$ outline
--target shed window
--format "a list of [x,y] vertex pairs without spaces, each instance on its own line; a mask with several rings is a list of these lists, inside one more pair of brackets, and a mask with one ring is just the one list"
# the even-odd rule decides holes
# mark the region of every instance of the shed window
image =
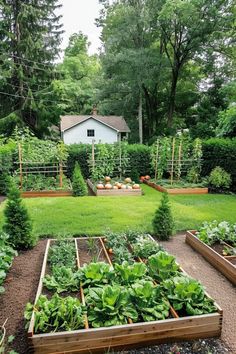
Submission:
[[87,137],[94,137],[95,136],[95,132],[94,129],[88,129],[87,132]]

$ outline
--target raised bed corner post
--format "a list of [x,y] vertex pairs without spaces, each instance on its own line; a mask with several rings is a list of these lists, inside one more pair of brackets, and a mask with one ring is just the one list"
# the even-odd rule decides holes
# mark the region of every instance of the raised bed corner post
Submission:
[[121,145],[121,141],[119,141],[119,161],[120,175],[120,180],[122,177],[122,153],[121,148],[122,150]]
[[175,148],[175,137],[173,138],[172,147],[172,153],[171,168],[171,185],[173,184],[173,180],[174,168],[174,164]]
[[20,177],[20,190],[22,190],[23,184],[23,180],[22,165],[22,150],[21,145],[19,142],[18,147],[19,161]]

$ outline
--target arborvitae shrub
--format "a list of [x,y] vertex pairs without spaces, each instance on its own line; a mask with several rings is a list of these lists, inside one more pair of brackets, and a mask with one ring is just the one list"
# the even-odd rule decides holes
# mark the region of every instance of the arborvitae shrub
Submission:
[[160,206],[159,207],[156,211],[152,222],[154,234],[156,235],[159,240],[168,240],[171,235],[173,234],[174,222],[171,210],[169,203],[168,195],[167,193],[163,193]]
[[4,214],[6,219],[3,228],[6,233],[10,236],[9,240],[14,246],[17,250],[23,249],[27,249],[33,247],[37,241],[37,237],[33,234],[32,229],[32,223],[29,216],[27,209],[23,203],[20,196],[20,192],[17,187],[12,183],[7,196],[8,198],[6,206],[4,210]]
[[88,189],[81,172],[80,166],[76,162],[72,178],[72,184],[73,192],[74,196],[84,196],[88,194]]

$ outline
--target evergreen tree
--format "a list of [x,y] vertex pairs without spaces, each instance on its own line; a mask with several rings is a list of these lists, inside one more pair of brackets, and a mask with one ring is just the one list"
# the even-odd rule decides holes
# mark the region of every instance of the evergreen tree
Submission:
[[55,14],[56,10],[62,5],[58,5],[58,0],[29,0],[25,1],[21,0],[0,0],[0,15],[1,19],[0,30],[0,67],[2,74],[2,78],[0,86],[0,103],[0,118],[4,118],[6,122],[12,119],[12,114],[14,114],[14,120],[22,124],[26,124],[36,131],[41,131],[54,122],[56,118],[54,113],[55,103],[50,99],[51,83],[56,74],[54,68],[55,67],[54,60],[59,55],[60,36],[62,32],[59,22],[61,16]]
[[174,223],[171,210],[169,203],[168,193],[163,193],[160,206],[159,207],[156,211],[152,222],[154,233],[160,241],[161,240],[168,240],[169,238],[173,233]]
[[73,174],[72,179],[72,184],[73,192],[74,196],[84,196],[88,194],[88,191],[87,186],[82,175],[79,164],[77,163],[76,163]]
[[7,203],[4,212],[6,220],[3,228],[6,233],[10,236],[9,241],[13,244],[15,249],[26,249],[32,247],[36,244],[36,236],[32,232],[32,224],[28,214],[27,208],[22,204],[22,200],[20,196],[20,192],[15,185],[12,185],[9,190]]

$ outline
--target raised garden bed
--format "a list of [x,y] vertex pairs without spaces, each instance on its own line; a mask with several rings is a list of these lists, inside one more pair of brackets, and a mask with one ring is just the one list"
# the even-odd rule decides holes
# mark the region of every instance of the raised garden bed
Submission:
[[66,197],[71,196],[73,195],[72,191],[54,190],[48,190],[50,191],[44,190],[46,191],[27,191],[21,192],[21,197],[26,198],[44,197]]
[[207,194],[208,192],[208,188],[203,187],[187,188],[166,188],[151,181],[147,180],[143,180],[143,184],[144,183],[160,192],[166,192],[169,194]]
[[90,179],[87,179],[87,184],[88,186],[95,196],[140,196],[142,195],[142,191],[141,187],[140,189],[97,189],[95,185]]
[[[203,242],[196,236],[196,231],[194,230],[190,230],[192,231],[187,231],[185,242],[191,246],[194,249],[200,253],[203,257],[223,274],[235,285],[236,285],[236,256],[223,256],[217,246],[214,250],[213,247],[209,246]],[[224,243],[229,247],[231,247],[231,246]]]
[[[222,311],[217,304],[214,303],[216,311],[209,314],[189,316],[182,316],[170,306],[170,311],[167,319],[155,321],[134,323],[127,317],[127,324],[116,325],[109,327],[92,328],[87,316],[85,314],[84,323],[84,329],[70,331],[39,334],[34,333],[35,320],[33,311],[28,332],[30,346],[34,353],[48,354],[57,353],[104,353],[108,351],[124,349],[131,347],[136,347],[158,343],[207,337],[215,337],[220,336],[222,323]],[[91,247],[99,251],[99,257],[111,266],[113,265],[113,256],[109,255],[104,242],[104,238],[96,237],[70,240],[75,244],[77,265],[78,269],[86,260],[87,251],[86,246],[81,245],[84,242],[90,242]],[[35,304],[43,292],[43,279],[48,271],[47,266],[49,249],[51,244],[57,242],[56,240],[49,240],[46,249]],[[81,299],[82,303],[86,306],[86,296],[84,296],[84,288],[81,284],[80,293],[76,295]],[[87,262],[91,261],[91,255],[88,255]],[[132,247],[129,248],[131,253]],[[95,245],[91,245],[92,241]]]

